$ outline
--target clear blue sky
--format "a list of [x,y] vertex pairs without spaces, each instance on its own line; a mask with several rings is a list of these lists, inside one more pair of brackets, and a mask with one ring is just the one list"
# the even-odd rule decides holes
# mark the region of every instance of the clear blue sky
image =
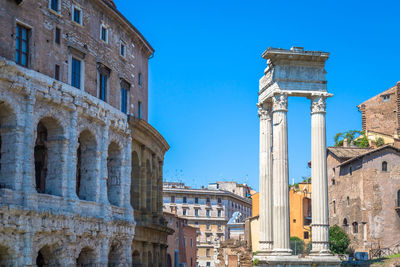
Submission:
[[[156,50],[154,58],[150,60],[149,121],[169,142],[171,149],[165,156],[164,175],[168,181],[179,180],[196,187],[218,180],[232,180],[244,182],[258,190],[258,158],[259,124],[256,105],[257,101],[258,82],[267,63],[260,56],[268,46],[284,48],[301,46],[308,50],[330,51],[331,56],[326,65],[329,92],[336,95],[327,102],[327,143],[332,146],[334,133],[361,128],[361,119],[356,105],[396,84],[400,79],[400,1],[341,1],[280,1],[194,0],[186,1],[144,0],[115,0],[119,10],[136,26]],[[299,98],[289,98],[289,151],[290,179],[300,180],[302,176],[311,175],[306,163],[310,158],[310,100]]]

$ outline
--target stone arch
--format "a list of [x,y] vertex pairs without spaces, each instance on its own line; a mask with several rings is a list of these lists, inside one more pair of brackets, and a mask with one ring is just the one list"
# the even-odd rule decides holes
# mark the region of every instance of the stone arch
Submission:
[[96,266],[97,254],[95,250],[89,247],[84,247],[81,251],[77,259],[76,258],[76,263],[77,267],[92,266]]
[[114,241],[110,247],[108,257],[108,267],[123,266],[125,266],[125,260],[124,249],[123,244],[117,241]]
[[62,260],[60,256],[57,252],[62,252],[60,251],[62,250],[54,245],[53,246],[45,245],[38,252],[35,261],[37,267],[56,266],[58,266],[62,264]]
[[152,174],[150,161],[149,158],[146,162],[146,183],[145,187],[146,187],[145,193],[146,197],[146,210],[150,212],[152,207]]
[[133,267],[141,267],[142,265],[140,254],[137,250],[135,250],[132,255],[132,263]]
[[107,167],[108,172],[107,189],[108,199],[111,204],[116,206],[120,206],[122,193],[121,195],[122,164],[122,154],[121,147],[114,141],[109,144],[108,150]]
[[14,266],[15,263],[14,260],[15,255],[14,254],[10,249],[9,247],[2,245],[0,245],[0,266]]
[[36,189],[38,193],[42,193],[54,195],[62,196],[62,181],[63,165],[62,154],[65,153],[64,148],[64,130],[60,123],[55,119],[51,117],[44,117],[38,122],[36,132],[36,138],[34,150],[35,172]]
[[153,266],[153,258],[151,250],[150,252],[149,250],[147,254],[148,266]]
[[85,130],[80,133],[78,140],[77,157],[76,184],[76,193],[79,198],[83,200],[92,201],[96,201],[97,191],[97,179],[99,172],[97,157],[97,142],[95,137],[93,133],[89,130]]
[[139,157],[136,151],[133,151],[132,154],[131,165],[132,163],[131,170],[131,182],[130,197],[130,201],[131,205],[135,210],[139,209],[140,199],[140,164]]
[[16,115],[14,111],[8,103],[0,101],[0,188],[15,189],[16,184],[14,179],[16,170],[16,149],[15,145],[17,142],[16,137],[17,119]]
[[168,252],[167,257],[167,267],[172,267],[172,258],[170,254]]

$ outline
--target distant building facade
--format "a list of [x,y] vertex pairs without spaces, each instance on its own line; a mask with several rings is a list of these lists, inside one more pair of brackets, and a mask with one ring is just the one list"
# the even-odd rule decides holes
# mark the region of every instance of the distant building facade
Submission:
[[0,266],[73,266],[77,265],[120,266],[164,266],[166,258],[167,235],[173,232],[167,226],[162,213],[162,169],[165,152],[169,149],[167,142],[148,122],[148,60],[154,50],[142,35],[118,10],[112,0],[89,0],[85,1],[59,0],[2,0],[0,10],[0,137]]
[[311,196],[312,192],[311,188],[311,183],[301,182],[296,185],[291,187],[289,192],[290,214],[290,237],[297,237],[301,239],[306,243],[311,242],[311,223],[312,219],[311,208]]
[[[217,257],[216,252],[216,244],[227,239],[228,233],[226,225],[228,221],[232,216],[234,212],[238,211],[242,214],[244,218],[250,217],[252,212],[251,207],[251,200],[242,196],[246,190],[242,190],[242,184],[231,191],[222,190],[224,182],[219,182],[211,185],[207,188],[199,189],[193,189],[188,187],[181,183],[164,183],[164,211],[175,213],[180,217],[185,218],[189,225],[196,227],[197,231],[197,263],[199,267],[214,266]],[[238,193],[242,195],[233,194],[233,190]],[[230,182],[229,187],[233,189]]]
[[174,230],[173,234],[168,236],[167,263],[166,267],[171,267],[175,266],[175,262],[179,266],[194,267],[196,266],[197,248],[197,244],[196,240],[197,236],[197,228],[188,225],[187,220],[180,217],[173,213],[168,212],[164,212],[165,219],[168,223],[168,227]]

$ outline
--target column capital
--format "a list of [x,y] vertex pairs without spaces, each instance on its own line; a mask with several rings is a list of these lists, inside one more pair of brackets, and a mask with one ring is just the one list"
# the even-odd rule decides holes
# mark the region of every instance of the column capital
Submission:
[[326,111],[326,104],[325,99],[326,101],[326,96],[322,95],[316,95],[318,96],[313,96],[309,99],[311,99],[311,113],[325,113]]
[[258,110],[258,115],[260,119],[261,120],[272,119],[272,109],[271,105],[267,103],[262,104],[258,103],[260,104],[257,104]]
[[277,94],[272,97],[273,104],[273,111],[287,111],[288,105],[288,95],[285,93],[280,93],[278,94]]

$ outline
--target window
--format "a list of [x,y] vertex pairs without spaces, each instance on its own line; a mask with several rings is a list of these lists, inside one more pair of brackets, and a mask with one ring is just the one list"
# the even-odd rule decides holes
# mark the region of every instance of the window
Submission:
[[206,210],[206,216],[209,217],[210,217],[210,210]]
[[28,67],[29,47],[29,34],[30,30],[27,28],[23,26],[18,24],[16,30],[16,50],[15,61],[16,63],[25,67]]
[[187,197],[185,195],[183,198],[183,203],[187,203]]
[[218,204],[222,204],[222,199],[220,198],[218,198]]
[[353,171],[353,169],[351,165],[349,168],[349,174],[352,175]]
[[126,47],[125,43],[121,41],[120,48],[120,54],[122,57],[126,57]]
[[383,102],[386,102],[390,101],[390,95],[382,95]]
[[198,213],[199,209],[195,209],[195,216],[198,217],[199,215],[199,211]]
[[108,79],[109,81],[110,73],[110,69],[105,66],[102,64],[98,64],[99,80],[99,93],[98,95],[101,100],[106,101],[107,101]]
[[56,12],[60,12],[60,0],[50,0],[49,3],[49,5],[50,9]]
[[139,73],[138,76],[138,84],[141,88],[143,84],[143,77],[142,73]]
[[71,70],[71,85],[79,89],[81,88],[81,64],[82,64],[81,60],[79,60],[73,57],[72,59]]
[[350,199],[348,195],[347,197],[347,201],[346,199],[347,203],[347,206],[350,206]]
[[[206,250],[206,256],[209,257],[210,257],[210,250],[208,247]],[[210,264],[211,263],[207,262],[207,266],[210,266]]]
[[343,226],[348,226],[348,223],[346,218],[344,218],[343,222]]
[[171,196],[171,203],[175,203],[175,196]]
[[56,44],[60,44],[61,42],[61,31],[57,26],[55,29],[55,42]]
[[400,190],[398,190],[397,193],[397,207],[400,207]]
[[309,239],[309,232],[308,231],[304,231],[304,239]]
[[197,222],[195,222],[195,226],[198,226],[199,223]]
[[358,232],[358,223],[357,222],[353,222],[352,227],[353,225],[353,234],[359,233]]
[[[208,267],[212,265],[211,264],[210,262],[206,262],[206,266]],[[209,255],[209,249],[207,249],[208,253]],[[208,254],[207,256],[209,256]]]
[[206,201],[207,204],[210,204],[210,198],[207,198]]
[[297,220],[295,219],[293,219],[293,223],[296,223]]
[[128,113],[129,107],[128,109],[128,104],[130,85],[129,83],[122,79],[121,82],[121,111],[126,114]]
[[388,168],[388,165],[386,161],[383,161],[382,164],[382,170],[383,172],[387,172],[388,170],[387,166]]
[[334,199],[333,204],[333,213],[336,214],[336,202]]
[[335,185],[335,179],[332,179],[332,185]]
[[82,10],[78,7],[74,5],[73,4],[72,16],[72,20],[76,23],[80,25],[82,25]]
[[218,224],[218,230],[222,230],[222,225],[220,224]]
[[187,215],[187,209],[183,209],[183,215]]
[[141,119],[142,119],[142,102],[140,101],[138,101],[138,118]]
[[221,210],[218,210],[218,217],[221,217]]
[[195,197],[195,204],[198,204],[199,202],[199,198],[197,197]]
[[55,67],[55,71],[54,78],[59,81],[60,81],[60,66],[56,64]]
[[206,229],[209,230],[211,229],[211,226],[208,222],[206,225]]
[[108,43],[108,29],[105,25],[101,25],[100,34],[100,36],[101,40],[107,43]]

